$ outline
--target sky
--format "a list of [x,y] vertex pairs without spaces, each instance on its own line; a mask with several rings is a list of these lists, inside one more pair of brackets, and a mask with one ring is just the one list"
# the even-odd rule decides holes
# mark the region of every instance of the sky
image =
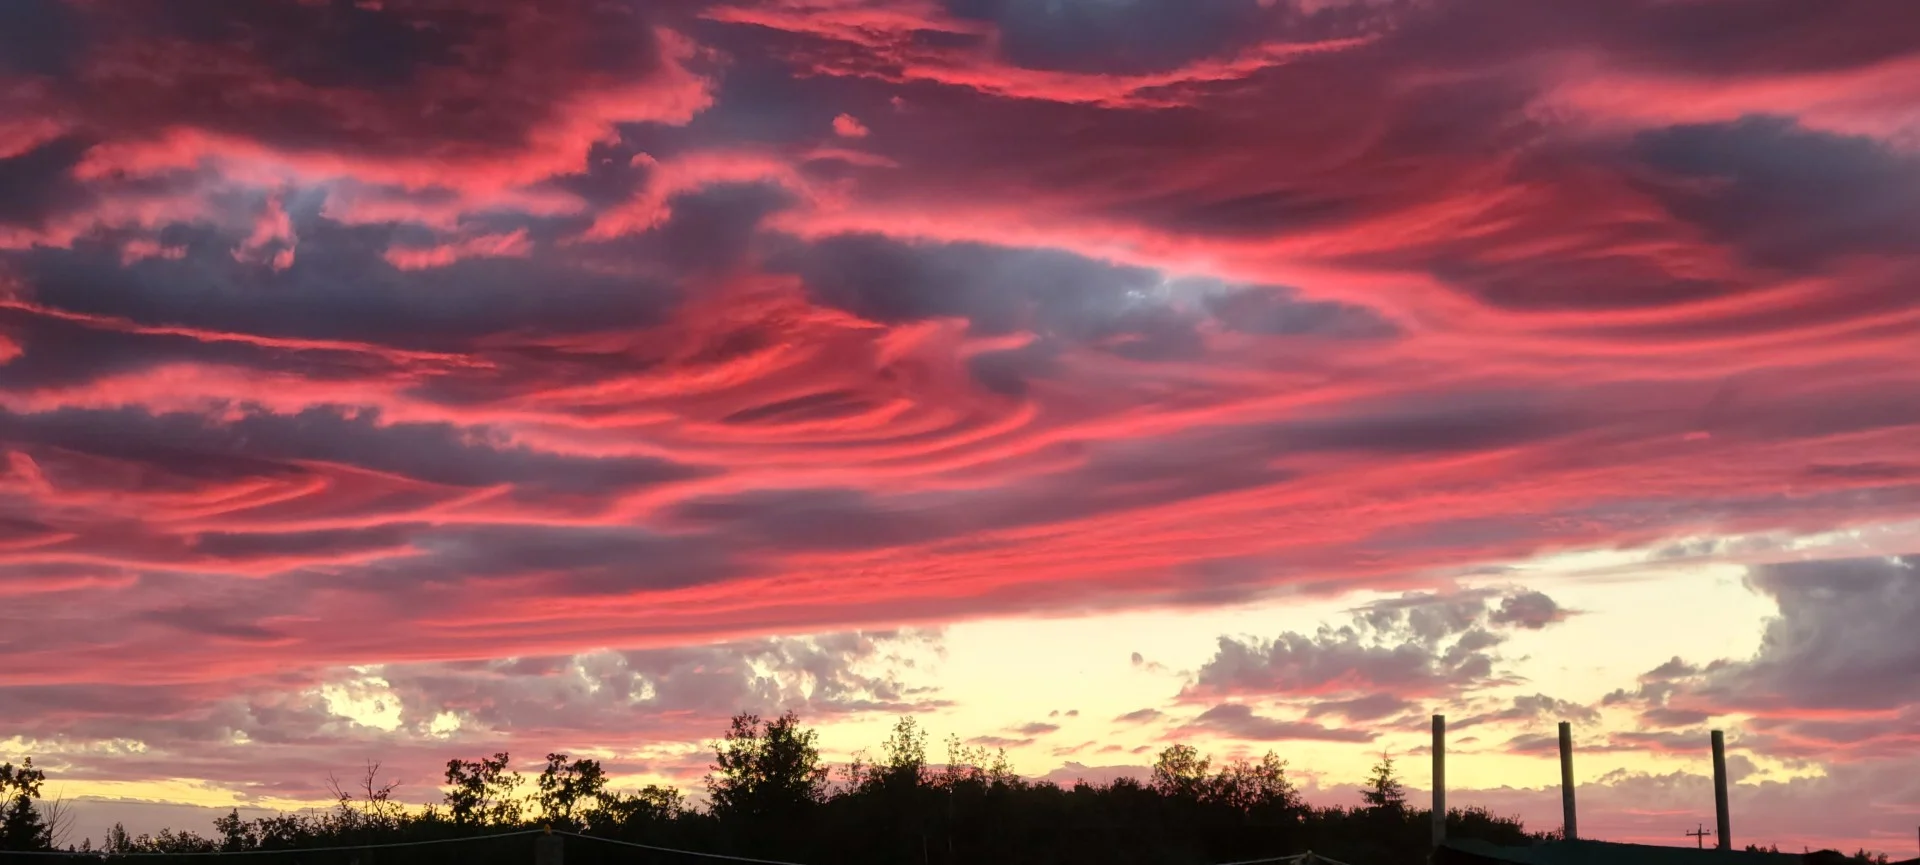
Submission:
[[1735,841],[1913,852],[1920,810],[1920,390],[1920,7],[1909,0],[1072,0],[6,0],[0,22],[0,760],[33,756],[88,836],[308,806],[374,759],[407,801],[432,802],[445,761],[507,750],[530,764],[551,750],[602,758],[621,785],[670,782],[695,790],[731,713],[798,710],[836,762],[877,744],[903,714],[940,739],[1004,748],[1018,771],[1067,783],[1143,773],[1160,747],[1186,741],[1220,757],[1277,751],[1315,802],[1352,805],[1369,764],[1390,753],[1424,801],[1429,716],[1449,717],[1449,800],[1558,827],[1556,722],[1574,724],[1583,835],[1670,844],[1713,815],[1707,736],[1727,731]]

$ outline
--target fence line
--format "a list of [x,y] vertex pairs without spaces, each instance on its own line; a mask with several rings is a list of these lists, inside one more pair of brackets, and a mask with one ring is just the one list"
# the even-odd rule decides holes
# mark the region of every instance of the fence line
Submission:
[[357,851],[375,849],[410,847],[502,839],[543,833],[539,828],[505,833],[454,838],[374,844],[321,847],[301,847],[278,849],[260,849],[228,851],[182,852],[138,852],[118,853],[102,850],[80,851],[76,850],[32,851],[0,851],[0,858],[15,856],[36,856],[81,858],[179,857],[202,856],[227,856],[297,854]]
[[[0,859],[13,856],[59,857],[83,859],[112,859],[142,857],[164,857],[168,858],[298,854],[360,851],[494,840],[540,834],[563,836],[656,852],[759,865],[803,865],[795,862],[756,858],[664,847],[573,832],[531,829],[505,833],[454,838],[358,845],[195,852],[143,852],[115,853],[102,850],[0,851]],[[1317,860],[1332,865],[1347,865],[1309,851],[1300,854],[1218,863],[1213,865],[1269,865],[1282,862],[1296,865],[1310,865]]]

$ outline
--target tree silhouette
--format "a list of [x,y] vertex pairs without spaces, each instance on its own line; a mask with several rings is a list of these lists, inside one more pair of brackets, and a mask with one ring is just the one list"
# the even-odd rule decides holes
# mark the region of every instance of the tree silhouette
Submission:
[[518,822],[524,813],[524,804],[514,795],[523,780],[520,775],[509,770],[510,758],[508,752],[499,752],[492,757],[473,761],[454,759],[447,764],[446,781],[453,789],[446,794],[446,802],[453,820],[462,825],[504,825]]
[[1210,758],[1204,757],[1192,746],[1177,743],[1165,749],[1159,754],[1152,771],[1152,786],[1158,792],[1170,796],[1198,799],[1204,791],[1211,762]]
[[538,794],[537,800],[543,820],[552,825],[576,827],[575,812],[598,805],[605,791],[607,779],[603,769],[597,761],[582,758],[568,763],[568,754],[553,753],[547,756],[547,765],[537,781]]
[[[1108,783],[1060,785],[1022,778],[1002,751],[971,747],[949,736],[945,766],[927,765],[927,734],[912,717],[899,719],[871,762],[848,772],[846,784],[829,788],[814,734],[791,711],[768,722],[750,714],[736,715],[714,750],[706,808],[692,808],[674,788],[650,785],[635,792],[611,791],[599,762],[550,753],[537,783],[524,790],[507,754],[448,762],[446,806],[385,817],[383,786],[365,780],[333,810],[245,820],[235,810],[215,820],[211,836],[170,829],[134,838],[118,826],[96,850],[114,853],[250,852],[467,837],[553,823],[604,838],[700,852],[841,865],[1152,865],[1261,859],[1311,850],[1348,863],[1419,861],[1429,850],[1428,814],[1408,806],[1390,758],[1375,767],[1360,808],[1316,807],[1302,801],[1277,753],[1217,763],[1192,747],[1179,744],[1162,751],[1147,783],[1125,777]],[[525,861],[527,848],[492,842],[414,848],[406,860],[423,865],[514,865]],[[1521,846],[1539,840],[1513,819],[1467,808],[1448,813],[1448,836]],[[634,861],[629,850],[568,842],[568,865],[620,865]]]
[[1375,811],[1399,814],[1406,810],[1406,801],[1404,788],[1395,771],[1393,757],[1389,754],[1383,754],[1381,760],[1372,768],[1366,787],[1361,790],[1363,800],[1368,808]]
[[45,779],[44,772],[34,767],[31,758],[25,758],[19,768],[10,763],[0,763],[0,797],[4,797],[4,804],[0,804],[0,850],[17,851],[47,850],[52,847],[53,829],[36,805]]
[[715,744],[716,761],[706,781],[713,815],[747,834],[757,846],[770,847],[775,836],[795,834],[810,810],[824,798],[828,768],[822,765],[816,744],[817,732],[801,727],[798,716],[791,711],[765,723],[755,714],[734,715],[724,739]]

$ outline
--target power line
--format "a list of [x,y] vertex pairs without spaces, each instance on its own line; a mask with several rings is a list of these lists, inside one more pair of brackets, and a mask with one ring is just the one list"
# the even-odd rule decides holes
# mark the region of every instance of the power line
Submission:
[[1304,853],[1285,856],[1246,860],[1223,863],[1216,863],[1216,865],[1264,865],[1268,863],[1286,862],[1304,865],[1317,861],[1327,863],[1331,865],[1347,865],[1342,863],[1309,851]]
[[746,857],[662,847],[596,836],[587,835],[566,831],[560,831],[553,834],[562,835],[651,851],[677,854],[721,860],[749,863],[756,865],[802,865],[793,862]]

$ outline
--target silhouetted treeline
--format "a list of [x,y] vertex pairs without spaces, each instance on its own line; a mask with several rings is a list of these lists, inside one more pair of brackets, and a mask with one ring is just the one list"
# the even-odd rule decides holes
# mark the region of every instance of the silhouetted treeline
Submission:
[[[328,811],[245,820],[234,813],[216,820],[211,834],[170,830],[132,837],[119,828],[100,845],[90,839],[73,850],[100,853],[178,853],[289,850],[454,838],[544,827],[663,847],[827,865],[1184,865],[1288,855],[1310,850],[1357,865],[1424,862],[1430,839],[1430,813],[1407,803],[1391,759],[1383,759],[1352,807],[1314,807],[1303,801],[1277,756],[1215,763],[1187,745],[1174,745],[1161,753],[1149,780],[1065,786],[1027,780],[1013,773],[1003,752],[971,748],[949,739],[942,761],[930,761],[927,739],[912,718],[903,718],[876,754],[831,772],[818,753],[815,734],[791,713],[772,719],[738,715],[720,742],[706,782],[708,806],[694,809],[676,789],[652,786],[636,791],[613,791],[599,762],[555,753],[532,783],[511,769],[509,754],[448,762],[444,801],[421,811],[404,809],[379,783],[377,764]],[[521,836],[468,844],[412,847],[357,855],[361,862],[530,862],[532,837]],[[1518,820],[1466,808],[1449,812],[1449,835],[1525,845],[1548,837],[1527,832]],[[569,838],[565,855],[569,865],[696,860]],[[299,862],[349,863],[348,855],[304,853]],[[240,861],[268,863],[283,858],[250,856]]]

